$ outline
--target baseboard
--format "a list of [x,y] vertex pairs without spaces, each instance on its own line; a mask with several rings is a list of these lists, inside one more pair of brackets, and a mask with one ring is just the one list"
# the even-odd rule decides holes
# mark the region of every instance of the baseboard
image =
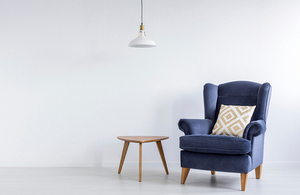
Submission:
[[287,164],[300,164],[300,161],[267,161],[262,163],[265,165],[272,165]]
[[[89,162],[91,163],[86,162],[84,163],[0,163],[0,167],[117,167],[119,166],[119,162]],[[162,162],[143,162],[142,165],[144,167],[152,167],[154,168],[163,166]],[[124,167],[138,167],[140,163],[136,162],[124,162],[123,168]],[[173,167],[180,167],[180,166],[179,162],[167,162],[168,167],[172,168]]]
[[[0,167],[117,167],[119,166],[119,162],[86,162],[82,163],[0,163]],[[275,162],[269,161],[271,162],[266,161],[268,162],[263,162],[264,166],[276,166],[289,164],[290,165],[295,164],[300,165],[300,161],[280,161]],[[142,165],[144,167],[154,168],[163,166],[162,162],[143,162]],[[167,162],[167,166],[170,168],[176,168],[180,167],[180,162],[172,161],[171,162]],[[136,167],[140,166],[138,162],[126,162],[125,160],[123,167]]]

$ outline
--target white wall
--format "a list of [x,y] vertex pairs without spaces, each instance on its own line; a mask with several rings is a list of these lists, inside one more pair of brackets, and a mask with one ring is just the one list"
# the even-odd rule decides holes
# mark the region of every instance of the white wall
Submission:
[[[273,87],[265,146],[265,162],[300,161],[298,134],[299,130],[300,90],[300,1],[292,0],[145,0],[145,26],[148,37],[156,41],[158,47],[151,49],[136,49],[127,47],[128,43],[137,36],[140,21],[139,0],[124,1],[84,0],[40,1],[0,0],[0,166],[105,166],[118,164],[123,143],[115,137],[122,135],[167,135],[171,138],[163,142],[166,156],[168,162],[179,162],[178,137],[183,134],[177,129],[177,123],[180,118],[203,118],[203,109],[202,86],[208,82],[218,84],[235,80],[248,80],[261,83],[270,82]],[[155,144],[145,144],[143,160],[147,162],[161,162]],[[127,162],[138,162],[138,146],[133,144],[128,151]]]

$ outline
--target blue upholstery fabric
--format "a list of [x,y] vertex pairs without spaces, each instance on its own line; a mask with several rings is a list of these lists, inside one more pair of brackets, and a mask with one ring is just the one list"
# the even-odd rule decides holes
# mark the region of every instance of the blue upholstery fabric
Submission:
[[221,104],[228,105],[241,105],[252,106],[256,105],[257,101],[257,98],[258,90],[261,84],[244,81],[239,81],[241,82],[232,82],[219,85],[218,90],[218,102],[217,104],[216,119],[218,115],[221,105]]
[[213,121],[214,124],[216,120],[216,108],[218,97],[218,86],[208,83],[204,85],[203,95],[204,97],[204,105],[205,115],[205,119],[209,119],[209,120]]
[[252,167],[251,157],[248,155],[233,155],[213,154],[201,153],[197,152],[193,152],[182,150],[181,153],[181,167],[198,169],[205,170],[221,171],[225,172],[246,173],[250,172]]
[[257,106],[254,113],[253,114],[252,120],[263,120],[265,123],[267,118],[269,107],[269,105],[271,93],[271,86],[269,83],[265,83],[261,85],[258,92]]
[[264,121],[262,120],[256,120],[258,121],[253,121],[249,123],[246,127],[244,131],[243,138],[245,138],[249,140],[252,140],[254,136],[257,136],[261,134],[264,134],[266,130],[266,125]]
[[179,124],[178,122],[179,129],[185,133],[185,135],[196,134],[209,134],[213,126],[214,125],[212,121],[208,119],[180,119]]
[[232,137],[221,135],[188,135],[180,137],[180,148],[187,151],[206,153],[225,154],[248,154],[251,150],[251,141],[246,139],[242,139],[237,137]]
[[[263,160],[264,140],[264,135],[266,131],[266,123],[271,93],[271,85],[268,83],[261,84],[247,81],[236,81],[218,85],[208,83],[204,85],[203,96],[204,94],[204,107],[205,119],[181,119],[178,124],[180,129],[186,134],[180,138],[181,158],[181,166],[187,168],[191,168],[207,170],[231,172],[243,173],[247,173],[254,169],[258,166],[262,164]],[[228,105],[240,105],[251,106],[256,105],[251,121],[246,127],[242,138],[237,138],[214,135],[210,135],[211,132],[218,115],[221,104]]]
[[252,161],[252,168],[251,170],[256,168],[258,166],[262,164],[263,162],[264,144],[264,134],[259,134],[261,135],[255,136],[252,140],[252,149],[250,154]]

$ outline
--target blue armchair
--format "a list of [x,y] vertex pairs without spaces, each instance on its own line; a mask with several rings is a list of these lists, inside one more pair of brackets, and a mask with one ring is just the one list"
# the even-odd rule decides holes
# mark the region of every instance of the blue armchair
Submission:
[[[190,168],[194,169],[209,170],[213,176],[216,171],[241,173],[241,190],[245,191],[248,173],[254,169],[256,174],[256,179],[260,179],[263,161],[264,139],[266,128],[266,120],[268,112],[271,90],[271,85],[268,83],[261,84],[245,81],[236,81],[219,85],[219,86],[209,83],[204,85],[204,101],[205,119],[181,119],[178,124],[180,130],[184,132],[184,136],[180,137],[181,159],[182,174],[181,175],[181,183],[184,184],[188,175]],[[256,106],[249,124],[245,128],[242,138],[220,135],[210,135],[218,116],[221,105]]]

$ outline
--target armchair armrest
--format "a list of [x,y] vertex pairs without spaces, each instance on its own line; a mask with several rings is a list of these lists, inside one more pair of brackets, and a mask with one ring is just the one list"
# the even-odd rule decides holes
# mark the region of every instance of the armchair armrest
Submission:
[[207,119],[180,119],[178,123],[179,129],[185,133],[185,135],[198,134],[209,134],[213,126],[213,122],[211,120]]
[[259,135],[265,133],[266,129],[266,126],[265,121],[261,120],[255,120],[257,121],[253,121],[248,124],[245,129],[243,134],[243,138],[250,140],[254,139],[252,138]]

